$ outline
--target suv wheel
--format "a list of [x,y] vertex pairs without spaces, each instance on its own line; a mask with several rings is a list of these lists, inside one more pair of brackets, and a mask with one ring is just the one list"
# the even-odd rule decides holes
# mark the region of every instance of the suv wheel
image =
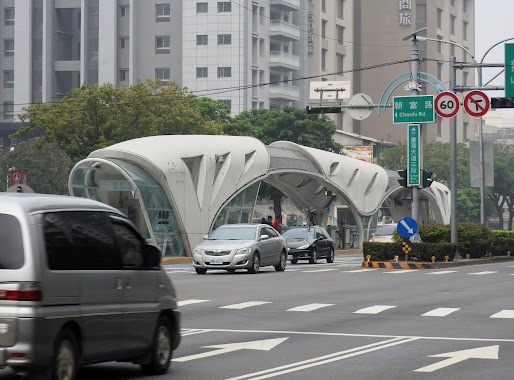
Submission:
[[164,316],[161,316],[158,321],[151,346],[150,358],[150,362],[146,364],[142,364],[141,367],[143,371],[146,375],[160,375],[165,374],[168,370],[172,356],[170,324],[168,318]]

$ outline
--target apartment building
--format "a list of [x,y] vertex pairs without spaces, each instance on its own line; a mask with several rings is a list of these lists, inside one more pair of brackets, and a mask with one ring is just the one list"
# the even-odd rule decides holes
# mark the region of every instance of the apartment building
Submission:
[[[111,83],[127,86],[149,78],[176,82],[198,95],[211,97],[229,105],[234,115],[248,109],[281,107],[286,105],[305,106],[309,101],[309,81],[348,81],[351,87],[348,96],[365,92],[376,103],[389,82],[410,70],[409,64],[391,64],[396,61],[409,59],[411,42],[402,38],[422,28],[426,28],[425,36],[452,41],[474,52],[474,0],[240,0],[236,1],[204,0],[2,0],[0,4],[1,84],[0,89],[1,123],[12,123],[23,107],[40,99],[46,102],[56,99],[84,83]],[[380,141],[396,142],[405,140],[406,134],[402,126],[392,124],[391,110],[387,108],[379,118],[376,111],[366,120],[356,121],[343,109],[343,113],[333,116],[338,128],[335,140],[345,143],[345,136],[363,136]],[[422,71],[429,73],[447,84],[449,77],[449,56],[456,56],[458,61],[470,61],[464,50],[455,45],[427,41],[419,43]],[[449,141],[449,120],[439,120],[425,128],[427,141]],[[457,119],[459,141],[465,141],[474,135],[473,119],[461,112]],[[457,85],[473,85],[473,69],[457,71]],[[434,94],[435,90],[422,82],[424,93]],[[399,86],[393,95],[411,94]],[[381,64],[385,65],[374,70],[369,67]]]

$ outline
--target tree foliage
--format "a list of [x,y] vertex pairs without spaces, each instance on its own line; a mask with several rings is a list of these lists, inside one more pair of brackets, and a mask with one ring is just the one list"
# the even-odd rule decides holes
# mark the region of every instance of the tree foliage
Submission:
[[72,164],[70,157],[54,142],[39,144],[37,139],[32,139],[19,143],[11,152],[0,151],[0,178],[5,178],[0,187],[4,192],[7,186],[8,176],[7,168],[13,168],[23,170],[27,172],[27,185],[33,189],[36,193],[57,194],[68,194],[68,179]]
[[50,103],[39,102],[26,108],[20,119],[29,124],[17,131],[16,136],[43,134],[40,143],[54,142],[75,161],[86,157],[91,151],[109,146],[122,141],[147,136],[173,134],[221,134],[220,122],[224,122],[222,106],[217,110],[205,101],[199,102],[199,98],[186,92],[173,82],[168,86],[162,86],[157,82],[147,81],[130,87],[115,86],[111,84],[99,85],[85,85],[69,92],[67,96]]
[[504,217],[503,218],[504,207],[508,210],[509,215],[508,220],[508,229],[513,230],[514,208],[514,173],[513,169],[514,165],[514,146],[505,144],[496,144],[494,151],[494,186],[490,195],[494,202],[499,220],[500,227],[503,227]]

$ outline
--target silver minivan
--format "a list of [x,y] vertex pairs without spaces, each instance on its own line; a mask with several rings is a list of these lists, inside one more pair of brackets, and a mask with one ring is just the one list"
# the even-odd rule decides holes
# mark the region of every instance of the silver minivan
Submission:
[[0,201],[0,367],[10,366],[22,377],[74,380],[79,366],[108,361],[125,361],[139,364],[146,375],[166,374],[174,350],[180,344],[180,314],[177,307],[177,296],[171,281],[160,265],[161,254],[157,247],[148,245],[127,217],[114,208],[99,202],[83,198],[31,194],[1,193]]

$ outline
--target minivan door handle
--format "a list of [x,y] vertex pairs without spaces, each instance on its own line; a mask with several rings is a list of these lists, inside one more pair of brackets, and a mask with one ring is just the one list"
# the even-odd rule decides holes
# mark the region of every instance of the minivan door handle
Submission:
[[123,282],[121,278],[117,278],[116,280],[116,284],[117,290],[122,290],[123,288]]

